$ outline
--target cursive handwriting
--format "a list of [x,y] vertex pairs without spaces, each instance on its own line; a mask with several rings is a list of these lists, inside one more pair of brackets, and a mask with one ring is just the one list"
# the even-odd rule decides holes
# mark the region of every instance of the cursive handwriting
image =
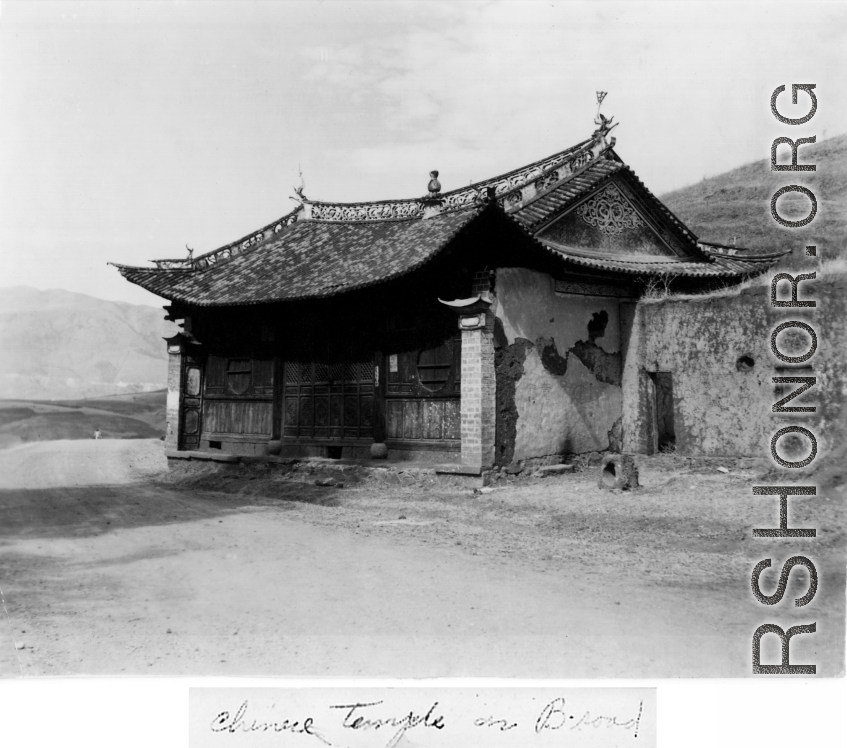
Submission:
[[218,714],[212,721],[210,728],[213,732],[289,732],[295,734],[305,734],[319,737],[313,728],[314,720],[310,716],[301,721],[286,719],[282,721],[262,722],[254,719],[249,724],[246,718],[248,706],[248,700],[244,700],[232,718],[229,711],[224,711]]
[[[365,702],[352,699],[347,703],[324,706],[339,715],[330,721],[353,741],[353,735],[345,731],[362,734],[360,740],[372,742],[367,733],[379,731],[379,742],[386,738],[385,748],[398,748],[407,732],[419,727],[418,734],[442,731],[457,724],[484,730],[490,735],[529,728],[532,723],[510,719],[499,710],[473,718],[472,713],[465,712],[448,720],[437,700],[425,711],[386,706],[383,700]],[[585,699],[570,696],[568,691],[567,702],[564,696],[553,698],[538,712],[534,725],[536,735],[551,732],[547,737],[557,742],[568,733],[601,730],[625,731],[637,738],[645,702],[630,701],[631,706],[606,707],[602,713],[573,705]],[[267,719],[267,709],[276,710],[276,702],[265,709],[245,699],[235,711],[221,710],[211,721],[209,728],[212,732],[224,734],[277,734],[310,736],[324,744],[318,748],[345,748],[346,739],[339,741],[325,733],[327,714],[319,715],[322,730],[318,728],[313,717]],[[290,707],[302,713],[309,707]],[[592,701],[586,705],[595,706],[598,702]]]
[[606,728],[617,727],[634,730],[634,736],[637,737],[641,717],[643,709],[643,701],[639,702],[638,714],[634,717],[623,721],[616,716],[597,715],[592,717],[590,711],[586,711],[573,724],[569,721],[576,719],[576,714],[567,714],[565,699],[558,696],[543,708],[536,721],[535,730],[537,734],[545,730],[560,730],[567,726],[569,730],[577,730],[581,731],[583,727]]
[[477,727],[483,727],[496,728],[503,732],[508,731],[518,726],[518,723],[514,722],[510,722],[505,719],[491,717],[474,719],[474,725]]
[[380,729],[386,727],[397,729],[388,742],[386,748],[395,748],[407,730],[420,726],[441,730],[445,727],[443,715],[434,716],[439,702],[434,703],[423,716],[412,711],[402,716],[376,717],[357,715],[357,711],[381,705],[382,701],[376,702],[347,704],[343,705],[333,705],[329,708],[347,710],[343,722],[343,728],[355,730]]

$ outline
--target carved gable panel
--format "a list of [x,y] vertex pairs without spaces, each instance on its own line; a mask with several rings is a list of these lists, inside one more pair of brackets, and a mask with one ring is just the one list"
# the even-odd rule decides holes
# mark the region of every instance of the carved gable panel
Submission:
[[[628,254],[677,257],[686,253],[669,232],[662,238],[648,221],[626,196],[621,188],[613,182],[597,192],[540,233],[538,238],[605,255]],[[667,245],[677,246],[676,252]]]

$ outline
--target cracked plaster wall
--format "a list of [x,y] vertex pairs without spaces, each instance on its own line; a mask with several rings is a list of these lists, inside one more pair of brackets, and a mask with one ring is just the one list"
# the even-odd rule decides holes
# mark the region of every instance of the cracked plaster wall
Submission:
[[497,447],[496,462],[502,464],[558,454],[598,451],[609,448],[609,433],[615,429],[622,412],[620,324],[617,300],[613,298],[556,294],[552,276],[521,268],[502,268],[497,271],[496,289]]
[[[846,440],[847,424],[843,403],[847,394],[847,360],[844,343],[847,327],[847,301],[843,279],[802,283],[800,297],[817,299],[818,309],[771,309],[768,285],[746,288],[738,295],[642,302],[638,303],[624,376],[624,403],[623,426],[625,452],[652,452],[650,387],[647,371],[670,371],[673,376],[676,440],[676,453],[691,456],[769,457],[771,435],[783,426],[794,424],[810,428],[817,438],[819,450],[818,464],[829,449]],[[770,350],[770,332],[780,321],[799,320],[812,324],[818,333],[818,350],[810,360],[812,371],[799,371],[796,375],[818,377],[817,385],[787,405],[817,405],[817,413],[779,414],[771,411],[778,398],[772,376],[792,376],[791,371],[777,372],[774,367],[785,366]],[[751,370],[739,371],[735,365],[741,356],[750,356],[756,362]],[[779,348],[789,354],[791,341],[782,336]],[[797,341],[798,352],[808,349],[808,338]],[[789,385],[786,394],[800,385]]]

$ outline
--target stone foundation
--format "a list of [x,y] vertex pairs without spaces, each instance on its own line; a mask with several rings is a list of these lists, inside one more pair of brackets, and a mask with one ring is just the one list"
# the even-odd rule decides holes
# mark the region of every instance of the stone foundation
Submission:
[[442,465],[420,466],[394,461],[364,459],[359,461],[330,459],[319,457],[292,457],[261,455],[235,455],[217,452],[166,450],[169,470],[177,476],[224,470],[231,474],[243,473],[245,477],[271,471],[282,478],[330,487],[363,484],[427,487],[433,486],[478,488],[488,484],[490,477],[488,472],[470,470],[456,463]]

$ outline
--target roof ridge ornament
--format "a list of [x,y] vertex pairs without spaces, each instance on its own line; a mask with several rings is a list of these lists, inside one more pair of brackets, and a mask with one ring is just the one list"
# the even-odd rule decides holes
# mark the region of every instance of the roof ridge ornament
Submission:
[[592,134],[593,143],[592,146],[592,151],[595,158],[599,156],[602,152],[614,146],[616,141],[615,137],[607,138],[612,130],[617,127],[619,123],[613,123],[614,116],[608,118],[601,113],[600,109],[602,104],[608,93],[604,91],[597,91],[597,113],[594,119],[594,124],[598,127]]
[[441,184],[438,179],[439,174],[438,170],[433,170],[429,172],[430,180],[427,187],[428,191],[427,195],[420,200],[423,208],[422,219],[429,219],[441,214],[444,203],[444,199],[440,193],[441,189]]
[[[444,193],[429,189],[425,197],[356,203],[340,203],[304,200],[301,218],[331,222],[400,220],[417,219],[436,215],[435,208],[441,213],[450,212],[484,205],[492,199],[488,188],[494,189],[494,199],[500,199],[507,193],[518,190],[542,180],[551,184],[579,171],[596,157],[594,140],[586,140],[578,145],[542,160],[500,176]],[[436,204],[427,208],[428,200]],[[430,179],[435,180],[441,188],[436,175]],[[602,152],[602,146],[597,152]]]
[[305,180],[303,176],[302,170],[298,164],[299,178],[300,176],[300,183],[299,187],[292,187],[297,197],[290,197],[290,198],[302,204],[308,202],[308,198],[304,195],[305,184]]

